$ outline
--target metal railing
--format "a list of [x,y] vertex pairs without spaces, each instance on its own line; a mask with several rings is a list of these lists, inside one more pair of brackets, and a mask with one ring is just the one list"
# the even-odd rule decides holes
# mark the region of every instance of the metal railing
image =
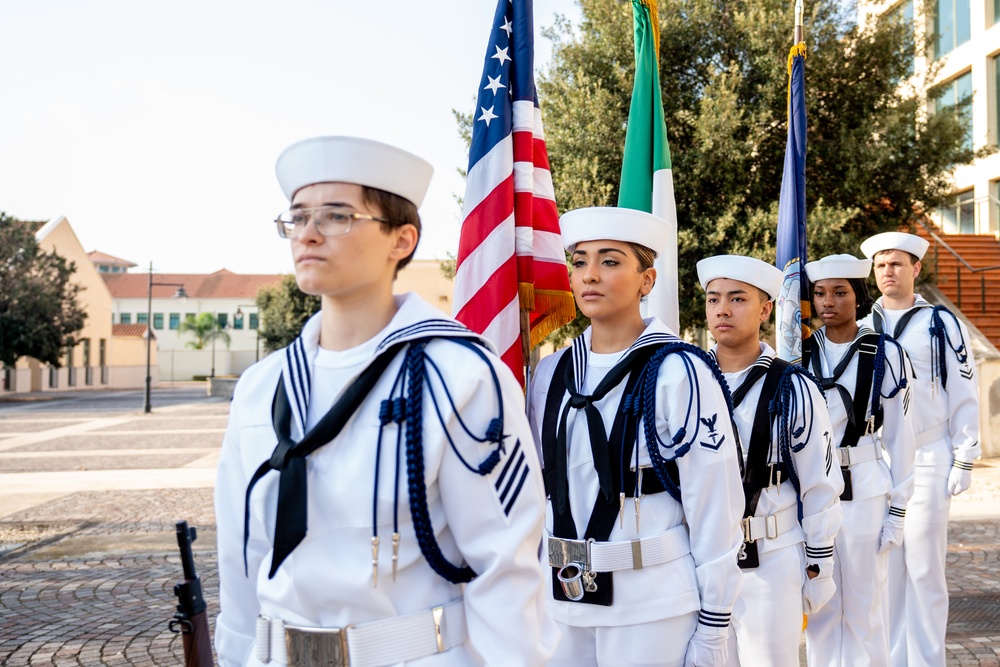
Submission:
[[956,283],[957,293],[956,304],[958,308],[962,309],[962,282],[961,275],[963,265],[968,272],[980,274],[981,306],[981,313],[986,315],[986,273],[995,270],[1000,270],[1000,265],[978,268],[974,268],[956,251],[922,220],[917,221],[935,242],[934,251],[934,268],[935,280],[940,275],[938,271],[938,248],[942,247],[958,260],[959,264],[956,268]]

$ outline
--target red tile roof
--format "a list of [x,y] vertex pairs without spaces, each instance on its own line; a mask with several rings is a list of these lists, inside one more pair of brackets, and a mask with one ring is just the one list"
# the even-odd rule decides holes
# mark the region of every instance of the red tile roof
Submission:
[[[153,274],[154,283],[174,283],[183,284],[187,296],[191,298],[230,298],[255,299],[260,288],[280,282],[284,276],[277,274],[237,274],[224,269],[211,274]],[[103,273],[101,275],[114,298],[146,298],[149,278],[148,273]],[[174,285],[153,285],[152,296],[159,298],[169,298],[175,295],[178,288]]]
[[[112,337],[139,337],[145,339],[147,328],[147,324],[112,324]],[[151,338],[156,339],[155,332],[154,332]]]
[[99,264],[114,265],[128,267],[135,267],[138,265],[130,261],[120,258],[96,250],[89,253],[88,254],[89,259],[95,264]]

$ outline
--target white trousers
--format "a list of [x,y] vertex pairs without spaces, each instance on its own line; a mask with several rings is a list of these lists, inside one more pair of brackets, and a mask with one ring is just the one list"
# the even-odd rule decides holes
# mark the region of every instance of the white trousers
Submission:
[[556,623],[563,633],[553,659],[548,663],[549,667],[682,667],[688,644],[697,626],[699,613],[691,612],[683,615],[642,624],[623,626],[578,627]]
[[799,645],[801,640],[803,609],[802,591],[805,564],[802,544],[798,543],[761,554],[759,568],[743,570],[743,586],[733,612],[733,629],[730,634],[735,634],[736,651],[730,650],[730,665],[746,667],[799,667]]
[[817,613],[809,617],[806,630],[808,667],[886,667],[889,663],[887,554],[877,554],[883,520],[887,513],[887,501],[884,495],[868,499],[842,502],[843,526],[835,539],[833,577],[837,590],[832,599]]
[[904,527],[904,544],[890,552],[889,567],[891,658],[892,667],[944,667],[946,662],[945,641],[949,603],[945,571],[948,521],[951,499],[947,489],[950,466],[915,466],[914,492],[908,504]]

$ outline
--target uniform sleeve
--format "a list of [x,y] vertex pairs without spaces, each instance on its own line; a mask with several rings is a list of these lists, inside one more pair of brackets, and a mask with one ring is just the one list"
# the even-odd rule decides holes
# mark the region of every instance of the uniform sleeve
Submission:
[[231,406],[229,419],[221,450],[215,489],[215,508],[217,531],[218,565],[220,588],[220,614],[216,620],[215,645],[220,667],[244,666],[254,642],[256,620],[259,610],[256,589],[256,578],[262,558],[269,548],[262,536],[252,534],[247,550],[249,576],[245,575],[243,556],[244,501],[248,480],[241,463],[238,413],[242,388],[238,386]]
[[[540,360],[531,378],[528,401],[528,418],[532,434],[537,447],[539,459],[544,463],[542,451],[542,440],[541,435],[548,390],[560,352],[558,352]],[[562,353],[569,353],[567,348]]]
[[[703,360],[687,357],[692,366],[686,366],[681,354],[670,354],[661,366],[657,380],[657,431],[665,443],[683,427],[686,436],[681,442],[691,442],[691,448],[677,460],[683,508],[690,534],[691,552],[695,563],[701,604],[698,630],[700,634],[727,635],[733,607],[741,589],[742,574],[737,564],[737,555],[742,541],[739,527],[744,505],[736,442],[722,389]],[[673,458],[676,452],[661,448],[664,458]],[[696,383],[689,382],[688,371],[695,372]]]
[[[886,370],[881,389],[882,393],[883,423],[881,432],[882,444],[889,454],[892,485],[889,495],[890,512],[900,516],[904,513],[909,499],[913,492],[914,478],[914,460],[916,449],[916,443],[910,411],[911,404],[910,385],[912,378],[910,364],[905,352],[898,345],[886,344]],[[902,378],[906,378],[906,385],[890,398],[885,398],[899,387]]]
[[[503,431],[506,436],[502,456],[490,475],[482,476],[466,468],[452,451],[444,454],[439,475],[439,485],[449,527],[464,558],[478,576],[465,587],[464,601],[466,620],[471,644],[488,665],[530,666],[546,664],[560,635],[544,606],[544,580],[539,553],[544,528],[545,504],[541,467],[526,415],[523,392],[509,370],[494,358],[493,362],[500,381],[503,400]],[[469,373],[473,363],[482,369],[483,381],[470,384],[458,409],[474,433],[484,433],[488,420],[497,414],[496,391],[482,360],[464,363],[463,373]],[[471,444],[452,413],[447,426],[464,456],[474,451],[481,461],[493,446]]]
[[956,338],[960,334],[965,345],[965,351],[968,356],[964,363],[959,362],[957,355],[950,350],[946,350],[948,377],[947,393],[949,402],[949,430],[955,459],[969,464],[981,455],[981,448],[979,440],[979,406],[978,383],[975,365],[970,343],[969,331],[962,322],[946,316],[943,320],[953,347],[960,343]]
[[834,460],[832,438],[833,431],[825,400],[819,388],[811,381],[795,373],[793,377],[796,384],[795,395],[801,398],[791,416],[792,424],[805,426],[803,433],[807,438],[803,444],[793,439],[795,445],[804,444],[798,451],[792,453],[794,467],[799,480],[802,509],[801,523],[806,540],[805,552],[808,563],[824,562],[832,558],[834,539],[842,524],[842,510],[839,497],[843,491],[844,483],[839,466]]

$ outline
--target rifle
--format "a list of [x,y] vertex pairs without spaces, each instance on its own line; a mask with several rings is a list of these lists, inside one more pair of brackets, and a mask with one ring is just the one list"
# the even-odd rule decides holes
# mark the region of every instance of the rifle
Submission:
[[177,609],[168,627],[171,632],[183,634],[184,667],[213,667],[214,663],[206,611],[206,605],[202,592],[200,579],[196,574],[191,544],[197,539],[197,533],[194,527],[188,527],[187,520],[176,521],[176,533],[182,561],[184,581],[174,585],[174,593],[178,599]]

